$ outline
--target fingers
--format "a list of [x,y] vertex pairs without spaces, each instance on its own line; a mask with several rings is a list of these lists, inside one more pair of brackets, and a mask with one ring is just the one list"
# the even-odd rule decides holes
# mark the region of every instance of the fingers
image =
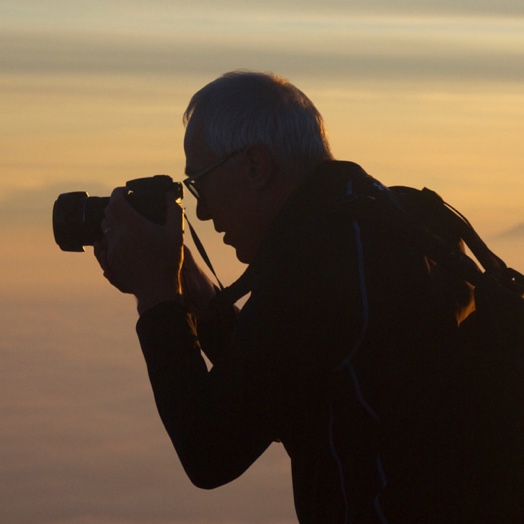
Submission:
[[93,243],[94,254],[100,266],[103,271],[103,276],[108,280],[110,284],[117,288],[121,292],[125,293],[127,292],[124,287],[118,281],[116,277],[112,272],[110,268],[108,260],[107,241],[105,237],[101,240],[97,241]]
[[106,263],[106,254],[107,250],[106,245],[105,238],[102,239],[93,243],[94,253],[95,257],[103,270]]
[[[131,223],[144,220],[144,216],[135,209],[134,209],[127,199],[128,191],[127,187],[118,187],[113,190],[109,203],[105,209],[105,216],[101,224],[103,232],[116,221],[121,221]],[[166,192],[165,203],[165,213],[166,219],[165,224],[173,230],[177,232],[183,232],[184,226],[184,219],[183,210],[180,204],[176,202],[173,191]]]
[[126,197],[128,193],[128,189],[125,187],[118,187],[113,190],[109,203],[105,209],[105,217],[101,224],[103,232],[112,225],[111,224],[117,221],[123,221],[136,220],[140,215],[129,203]]
[[[147,293],[159,295],[159,289],[165,296],[166,292],[175,286],[180,293],[180,269],[183,259],[182,253],[183,237],[183,210],[175,201],[172,193],[166,195],[165,206],[165,225],[159,225],[148,219],[132,207],[127,198],[128,190],[123,187],[114,189],[105,211],[105,216],[101,223],[104,236],[94,247],[94,252],[107,280],[120,291],[144,297]],[[161,201],[160,206],[165,204]]]

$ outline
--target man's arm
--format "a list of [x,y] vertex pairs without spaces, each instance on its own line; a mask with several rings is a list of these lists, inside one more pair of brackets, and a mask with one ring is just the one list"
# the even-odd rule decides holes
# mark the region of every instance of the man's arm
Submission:
[[208,489],[222,485],[238,477],[261,455],[274,439],[274,418],[260,415],[275,407],[270,405],[265,389],[255,387],[256,376],[265,376],[264,369],[255,369],[240,358],[233,362],[218,364],[208,371],[200,351],[193,318],[179,302],[166,302],[156,306],[141,316],[137,325],[137,331],[148,368],[149,375],[159,413],[187,474],[195,485]]
[[217,288],[197,264],[190,250],[184,245],[184,262],[182,267],[181,276],[183,291],[182,300],[184,304],[197,320],[198,326],[198,335],[201,348],[209,360],[214,364],[227,349],[230,345],[238,314],[238,309],[233,305],[216,299]]
[[[228,482],[239,475],[264,451],[274,438],[275,431],[268,422],[267,410],[273,408],[263,388],[254,387],[253,375],[266,376],[265,370],[251,362],[247,367],[241,358],[233,365],[214,366],[209,373],[202,355],[193,315],[185,309],[181,295],[182,239],[182,215],[180,207],[173,202],[167,203],[167,218],[165,226],[156,225],[140,216],[125,200],[123,190],[116,189],[107,208],[103,226],[107,232],[105,238],[94,248],[107,279],[121,291],[136,295],[140,316],[138,331],[160,415],[188,474],[195,484],[204,487],[213,487]],[[229,337],[222,346],[229,345]]]

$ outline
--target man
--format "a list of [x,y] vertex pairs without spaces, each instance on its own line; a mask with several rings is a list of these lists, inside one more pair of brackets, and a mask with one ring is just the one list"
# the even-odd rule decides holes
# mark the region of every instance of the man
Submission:
[[[296,512],[301,523],[397,522],[465,522],[460,460],[461,444],[455,433],[454,395],[457,385],[453,340],[459,312],[451,288],[444,285],[422,253],[368,218],[357,219],[348,203],[372,184],[375,190],[387,191],[354,163],[333,161],[321,116],[308,98],[298,89],[278,76],[238,71],[220,77],[193,96],[185,113],[186,185],[197,199],[197,216],[210,221],[249,269],[232,287],[218,293],[183,246],[181,209],[168,199],[166,226],[150,223],[128,205],[122,188],[114,191],[103,225],[107,235],[95,250],[107,278],[122,291],[136,295],[140,317],[137,329],[161,418],[189,477],[198,486],[211,489],[239,477],[275,440],[282,441],[291,459]],[[246,293],[252,293],[239,313],[233,303]],[[214,365],[208,370],[200,353],[204,351]]]

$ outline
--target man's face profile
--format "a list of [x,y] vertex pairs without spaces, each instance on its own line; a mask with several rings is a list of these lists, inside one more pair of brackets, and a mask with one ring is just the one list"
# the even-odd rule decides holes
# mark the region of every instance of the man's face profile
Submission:
[[190,177],[215,164],[218,164],[195,181],[197,196],[197,215],[200,220],[212,220],[216,232],[224,234],[223,242],[235,248],[237,257],[241,262],[250,263],[258,247],[261,237],[261,221],[256,200],[256,193],[253,189],[250,179],[250,160],[243,150],[233,154],[219,156],[209,151],[201,139],[202,134],[197,132],[187,136],[185,141],[186,161],[186,174]]

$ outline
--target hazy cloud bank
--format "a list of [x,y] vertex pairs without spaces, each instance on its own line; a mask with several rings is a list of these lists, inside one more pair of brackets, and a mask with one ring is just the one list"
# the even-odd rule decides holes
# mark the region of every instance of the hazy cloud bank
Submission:
[[14,24],[21,21],[34,19],[34,24],[46,24],[58,26],[65,23],[74,29],[86,24],[98,23],[103,26],[115,25],[114,18],[118,27],[129,27],[146,26],[151,20],[161,18],[166,25],[176,23],[178,19],[214,17],[218,14],[231,19],[240,14],[247,20],[254,20],[263,15],[268,15],[284,17],[338,15],[386,15],[404,16],[413,15],[422,16],[513,17],[524,16],[524,6],[520,0],[500,0],[496,2],[488,0],[441,0],[437,2],[430,0],[398,0],[394,2],[386,0],[328,0],[320,3],[316,0],[301,0],[299,13],[297,13],[297,3],[289,0],[267,0],[261,4],[258,0],[202,0],[196,4],[190,0],[115,0],[108,2],[101,0],[92,0],[83,3],[55,0],[44,3],[37,0],[20,0],[16,2],[5,1],[0,4],[0,8],[4,21]]
[[91,182],[80,182],[66,182],[25,189],[21,188],[12,190],[8,192],[0,199],[0,223],[2,226],[15,225],[30,225],[38,228],[43,227],[51,228],[53,205],[59,194],[72,191],[87,191],[90,196],[106,196],[110,195],[111,188]]
[[521,223],[512,228],[501,233],[495,238],[503,240],[505,239],[509,240],[512,239],[524,241],[524,223]]
[[[376,11],[366,2],[367,9],[350,8],[339,2],[328,3],[320,14],[311,4],[291,16],[284,3],[278,11],[241,9],[233,12],[218,10],[215,2],[211,11],[195,10],[182,3],[181,9],[162,9],[163,2],[152,4],[153,12],[146,15],[141,2],[135,2],[136,9],[118,9],[118,2],[109,4],[107,8],[80,8],[74,12],[66,9],[55,21],[44,16],[36,23],[28,10],[28,25],[16,24],[24,9],[12,16],[13,24],[5,26],[0,37],[0,70],[10,75],[142,75],[177,76],[245,67],[283,71],[293,75],[304,68],[326,77],[377,80],[417,80],[456,79],[497,82],[518,82],[523,80],[524,40],[524,17],[475,17],[477,13],[524,13],[521,2],[505,2],[495,10],[490,3],[460,3],[460,8],[452,9],[450,4],[439,8],[445,16],[434,16],[431,9],[409,12],[410,2],[404,1],[405,14],[388,15],[388,11]],[[62,18],[80,26],[73,31],[69,24],[54,24]],[[103,12],[105,23],[97,21]],[[139,26],[137,17],[141,14],[143,18]]]

